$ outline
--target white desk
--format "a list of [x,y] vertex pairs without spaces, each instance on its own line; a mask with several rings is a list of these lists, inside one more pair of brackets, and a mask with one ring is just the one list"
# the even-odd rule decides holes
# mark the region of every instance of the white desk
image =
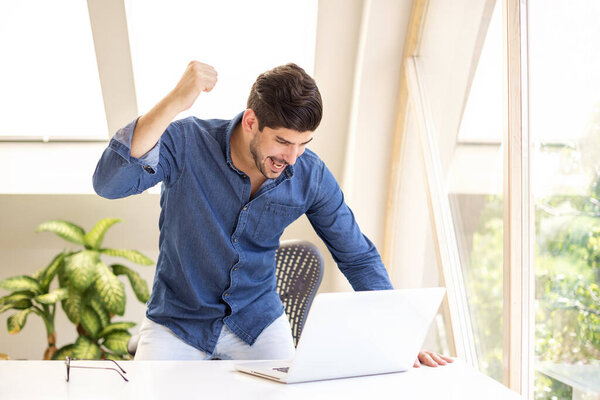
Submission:
[[[244,374],[234,370],[234,361],[138,361],[120,362],[131,382],[125,382],[114,371],[104,370],[72,369],[70,382],[65,382],[65,366],[63,361],[0,361],[0,400],[61,399],[141,399],[146,400],[157,399],[168,400],[191,399],[252,399],[269,400],[300,399],[304,400],[331,399],[379,399],[385,397],[404,399],[454,399],[458,400],[479,399],[521,399],[517,394],[484,375],[466,366],[461,360],[445,367],[433,368],[424,367],[401,373],[287,385]],[[78,365],[95,365],[108,366],[107,362],[97,361],[84,363],[80,361]]]

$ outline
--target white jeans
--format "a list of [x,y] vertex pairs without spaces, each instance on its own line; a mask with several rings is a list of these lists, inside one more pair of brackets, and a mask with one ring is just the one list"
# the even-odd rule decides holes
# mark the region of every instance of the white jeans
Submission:
[[290,323],[284,313],[266,328],[261,333],[253,345],[249,345],[239,338],[224,324],[212,356],[193,347],[183,341],[168,328],[145,318],[140,328],[138,345],[134,360],[207,360],[213,358],[217,358],[225,360],[238,359],[242,360],[259,359],[293,359],[295,352]]

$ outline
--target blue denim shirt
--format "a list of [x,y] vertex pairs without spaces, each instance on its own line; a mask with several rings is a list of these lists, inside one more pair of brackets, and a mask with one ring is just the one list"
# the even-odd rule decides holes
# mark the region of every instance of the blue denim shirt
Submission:
[[241,113],[232,120],[203,120],[191,117],[171,123],[154,148],[140,159],[130,156],[131,139],[137,120],[122,128],[110,142],[98,163],[93,178],[94,189],[100,196],[112,199],[140,193],[162,181],[159,251],[156,273],[147,311],[148,318],[169,328],[185,342],[202,351],[212,354],[224,323],[247,344],[253,344],[260,333],[284,311],[276,290],[275,267],[275,252],[284,229],[304,213],[321,239],[325,242],[339,267],[355,290],[393,289],[387,273],[374,244],[361,233],[336,181],[319,157],[308,149],[276,179],[268,179],[251,198],[251,183],[249,177],[233,165],[230,152],[230,136],[242,117]]

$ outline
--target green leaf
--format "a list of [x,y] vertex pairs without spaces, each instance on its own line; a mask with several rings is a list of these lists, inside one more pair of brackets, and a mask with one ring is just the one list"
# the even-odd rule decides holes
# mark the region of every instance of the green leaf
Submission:
[[110,315],[103,306],[97,295],[89,299],[89,305],[96,313],[100,319],[101,324],[103,328],[109,324],[111,316]]
[[10,309],[22,310],[30,308],[32,305],[31,301],[28,299],[23,299],[7,304],[6,304],[0,307],[0,314],[1,314]]
[[115,275],[126,275],[129,280],[135,295],[140,302],[145,303],[149,300],[150,295],[148,285],[146,281],[135,271],[125,266],[118,264],[111,265],[113,271]]
[[34,298],[37,302],[44,304],[54,304],[59,301],[65,300],[68,296],[68,289],[64,288],[60,288],[46,294],[40,295]]
[[34,294],[32,292],[28,291],[19,291],[6,296],[0,298],[0,305],[9,304],[14,303],[21,300],[28,299],[32,298]]
[[153,261],[139,252],[135,250],[119,249],[101,249],[100,251],[104,254],[112,256],[121,257],[125,258],[137,264],[142,265],[153,265],[154,263]]
[[99,249],[102,244],[106,231],[113,225],[118,222],[120,222],[123,220],[116,218],[106,218],[101,220],[84,236],[84,240],[86,245],[93,249]]
[[41,278],[40,282],[43,292],[47,291],[49,287],[51,282],[54,278],[59,269],[64,265],[64,259],[67,253],[63,252],[56,256],[46,268],[42,277]]
[[89,333],[95,338],[98,333],[102,328],[100,318],[92,308],[88,306],[85,306],[81,315],[80,322],[84,329]]
[[125,293],[124,286],[107,266],[100,261],[97,265],[98,277],[95,282],[94,286],[98,293],[101,301],[107,311],[114,314],[123,315],[125,308]]
[[84,237],[85,233],[82,228],[72,223],[60,220],[52,220],[43,223],[38,226],[35,231],[36,232],[46,231],[53,232],[64,239],[71,242],[78,244],[85,245]]
[[102,353],[100,348],[97,343],[94,342],[90,339],[84,336],[79,336],[76,341],[73,345],[72,350],[72,354],[74,358],[85,359],[99,359]]
[[99,338],[104,337],[105,337],[112,332],[121,330],[126,331],[131,328],[132,328],[137,324],[133,322],[115,322],[117,323],[112,323],[106,326],[98,335]]
[[64,360],[67,356],[72,357],[73,357],[73,350],[74,344],[69,344],[62,347],[55,352],[52,357],[52,360]]
[[65,268],[62,268],[58,270],[58,277],[59,287],[68,287],[69,285],[68,278],[65,272]]
[[47,292],[51,282],[59,268],[62,266],[62,262],[66,254],[64,251],[52,259],[52,261],[45,267],[40,269],[31,275],[32,278],[39,282],[42,288],[42,292]]
[[41,288],[38,282],[34,278],[24,275],[19,276],[10,277],[0,281],[0,288],[10,291],[24,291],[28,290],[33,292],[37,294],[41,293]]
[[109,349],[118,354],[127,354],[127,345],[131,335],[130,333],[124,330],[118,330],[107,334],[106,338],[102,344]]
[[68,290],[68,297],[62,301],[62,306],[65,313],[69,319],[72,323],[77,324],[80,322],[80,317],[83,307],[82,294],[74,289],[69,287]]
[[79,291],[84,291],[95,281],[97,272],[96,265],[99,261],[99,252],[89,250],[85,250],[74,254],[66,258],[65,271],[69,282],[72,287]]
[[32,274],[31,277],[37,281],[37,282],[41,282],[47,268],[48,267],[43,267]]
[[26,322],[28,316],[32,311],[30,308],[19,311],[8,318],[7,323],[7,327],[9,334],[16,334],[22,330]]

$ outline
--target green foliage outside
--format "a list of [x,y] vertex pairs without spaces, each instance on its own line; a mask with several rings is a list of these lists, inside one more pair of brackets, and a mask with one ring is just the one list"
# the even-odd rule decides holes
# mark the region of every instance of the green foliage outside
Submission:
[[[594,175],[587,195],[557,195],[536,199],[535,290],[535,352],[537,361],[551,361],[557,363],[586,363],[600,358],[600,175]],[[478,226],[473,236],[473,247],[470,257],[470,266],[466,272],[480,365],[483,371],[498,380],[502,381],[502,267],[503,263],[502,198],[498,196],[489,196],[480,217]],[[572,396],[571,388],[536,371],[535,384],[535,399],[570,400]],[[565,147],[552,150],[569,159],[576,149]]]
[[[101,248],[107,229],[121,220],[114,218],[101,219],[87,234],[81,227],[69,222],[57,220],[44,222],[36,228],[36,232],[53,232],[65,240],[85,247],[79,251],[63,250],[45,267],[30,275],[23,275],[7,278],[0,281],[0,288],[13,292],[0,298],[0,313],[17,310],[7,319],[7,328],[10,334],[16,334],[22,330],[30,314],[38,315],[45,323],[48,346],[44,354],[44,359],[63,359],[67,356],[83,359],[128,359],[127,343],[131,335],[128,330],[137,324],[130,322],[113,322],[112,318],[116,315],[122,316],[125,311],[126,300],[124,284],[116,277],[122,275],[127,277],[138,300],[144,303],[149,300],[149,290],[146,281],[135,271],[126,266],[119,264],[105,265],[101,259],[102,255],[121,257],[140,265],[152,265],[153,261],[135,250]],[[76,341],[59,349],[56,348],[56,335],[54,322],[57,306],[59,302],[70,321],[74,324],[78,334]],[[51,285],[57,278],[58,288],[51,290]]]

